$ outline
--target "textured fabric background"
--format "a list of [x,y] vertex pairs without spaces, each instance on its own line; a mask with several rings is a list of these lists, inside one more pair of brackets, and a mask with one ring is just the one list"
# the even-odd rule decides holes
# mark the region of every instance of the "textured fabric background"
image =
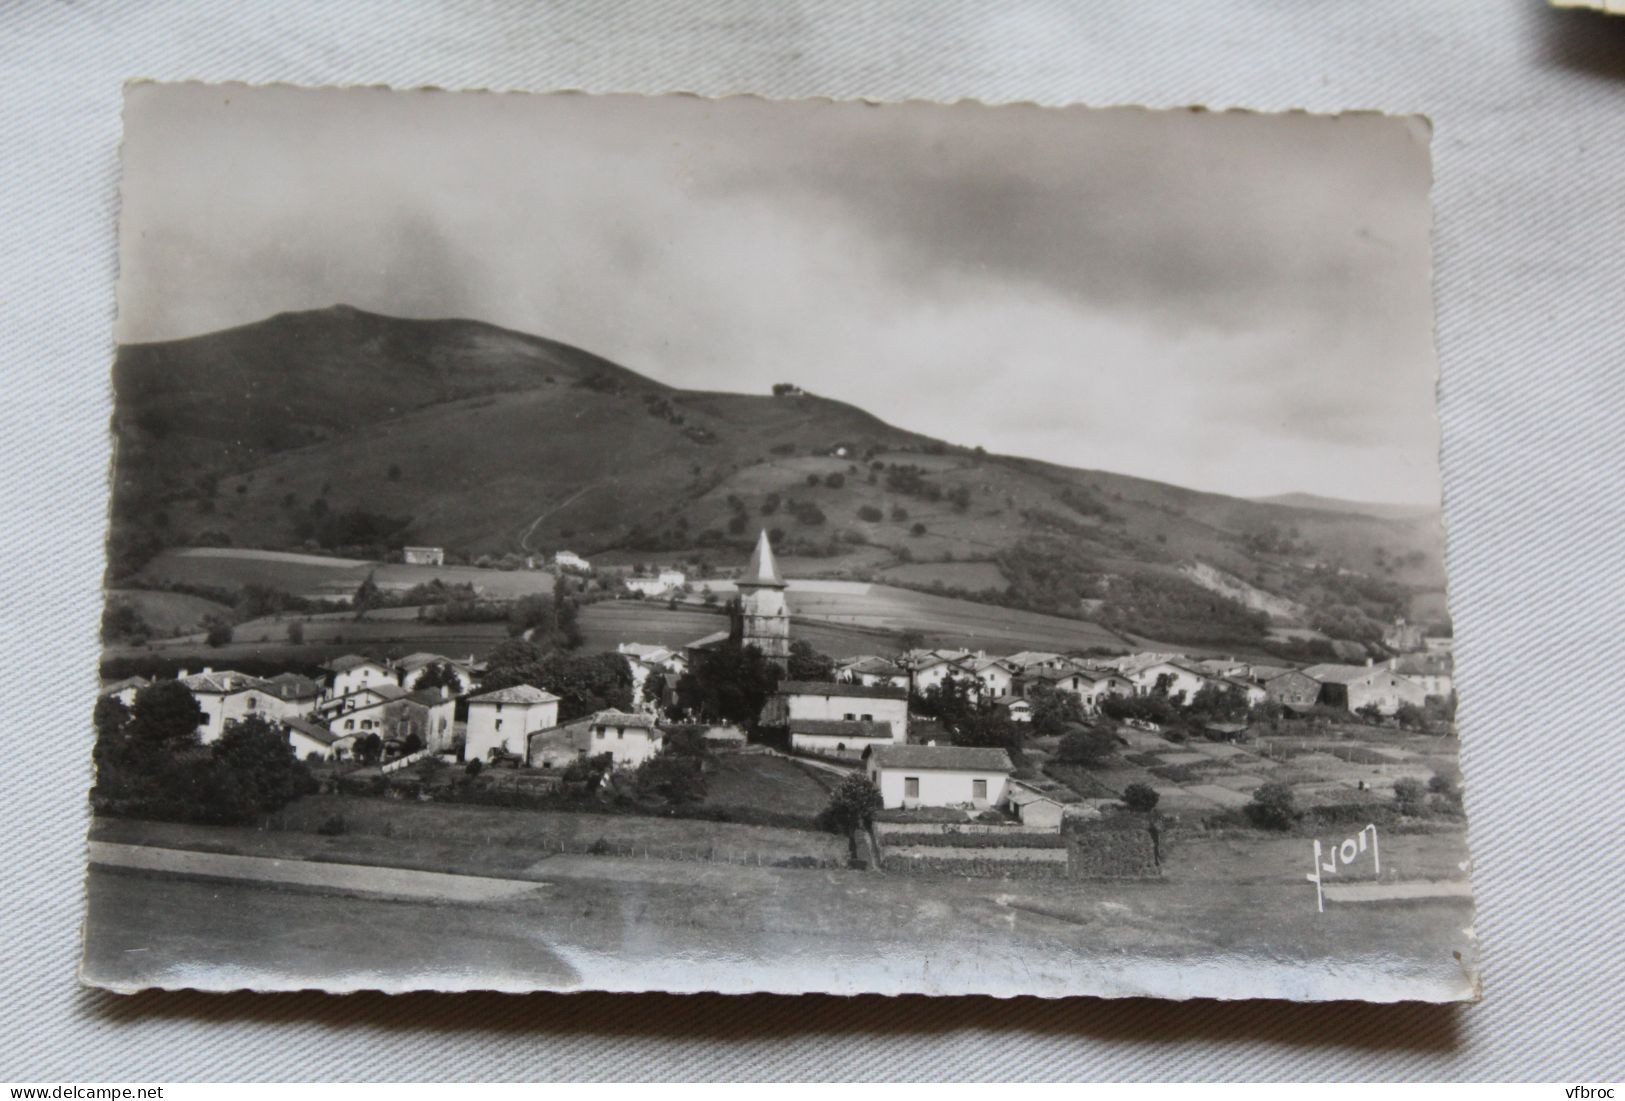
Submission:
[[[1617,1078],[1621,1072],[1620,803],[1621,482],[1625,437],[1625,22],[1521,0],[1159,2],[639,3],[29,3],[0,5],[0,362],[3,666],[5,888],[0,987],[0,1078],[27,1079],[698,1077],[702,1078],[1407,1077]],[[132,77],[495,88],[1069,102],[1423,111],[1435,122],[1437,283],[1446,487],[1466,774],[1487,994],[1482,1006],[1457,1008],[811,998],[150,996],[121,999],[75,985],[105,485],[121,81]]]

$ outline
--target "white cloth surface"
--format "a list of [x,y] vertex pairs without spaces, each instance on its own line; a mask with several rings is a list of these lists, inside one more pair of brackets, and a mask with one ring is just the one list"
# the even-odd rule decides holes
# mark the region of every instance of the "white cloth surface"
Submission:
[[[1058,2],[711,2],[707,0],[274,3],[252,0],[128,4],[88,0],[0,5],[0,345],[4,599],[6,794],[0,805],[8,851],[0,974],[0,1078],[33,1082],[269,1078],[1543,1078],[1588,1082],[1620,1072],[1622,774],[1617,732],[1625,577],[1619,548],[1625,429],[1625,20],[1549,9],[1535,0]],[[106,494],[121,82],[136,77],[270,82],[919,99],[1422,112],[1434,120],[1436,263],[1446,491],[1468,794],[1487,1000],[1474,1008],[783,998],[102,995],[75,984]]]

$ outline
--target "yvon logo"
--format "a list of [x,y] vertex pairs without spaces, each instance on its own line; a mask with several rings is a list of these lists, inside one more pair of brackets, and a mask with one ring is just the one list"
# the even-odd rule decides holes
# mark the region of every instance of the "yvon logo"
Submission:
[[[1345,869],[1359,861],[1369,850],[1374,874],[1380,875],[1380,861],[1377,830],[1375,824],[1369,824],[1355,835],[1324,851],[1320,839],[1313,840],[1313,851],[1314,871],[1306,875],[1306,879],[1315,884],[1317,892],[1317,912],[1324,912],[1323,876],[1338,874],[1340,866]],[[1323,859],[1323,853],[1329,851],[1330,859]]]

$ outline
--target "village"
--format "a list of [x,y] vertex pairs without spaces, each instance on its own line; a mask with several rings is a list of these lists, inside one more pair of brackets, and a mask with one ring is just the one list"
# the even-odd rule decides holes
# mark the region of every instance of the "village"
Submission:
[[[576,813],[603,811],[685,818],[708,816],[707,776],[722,773],[753,815],[709,805],[710,818],[834,831],[850,841],[845,864],[888,871],[1082,879],[1162,876],[1174,828],[1279,830],[1394,809],[1417,819],[1457,816],[1449,642],[1399,627],[1389,641],[1406,650],[1383,661],[1298,667],[1160,652],[1113,655],[910,648],[830,659],[794,637],[785,581],[765,530],[734,586],[727,628],[676,647],[627,640],[593,659],[602,679],[591,693],[549,682],[545,663],[513,664],[419,652],[395,658],[349,654],[324,662],[320,678],[289,672],[265,677],[214,668],[180,669],[174,681],[128,678],[102,687],[98,730],[124,730],[147,696],[183,689],[198,709],[194,746],[208,748],[247,725],[280,738],[326,799],[369,795],[420,802],[479,801]],[[773,787],[788,777],[829,802],[819,813],[775,814]],[[671,596],[684,587],[683,574],[666,567],[623,580],[640,597]],[[554,566],[577,573],[592,569],[587,560],[566,552]],[[406,548],[406,559],[434,563],[439,548]]]

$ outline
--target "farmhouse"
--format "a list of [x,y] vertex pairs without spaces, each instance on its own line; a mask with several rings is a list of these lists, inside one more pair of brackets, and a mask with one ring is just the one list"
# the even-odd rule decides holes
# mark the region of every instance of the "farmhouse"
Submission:
[[322,687],[318,682],[295,673],[285,672],[269,678],[266,682],[270,691],[276,696],[281,706],[281,713],[286,716],[301,716],[309,714],[314,710],[322,696]]
[[1042,667],[1061,668],[1072,664],[1063,655],[1051,652],[1031,651],[1021,651],[1004,659],[1012,668],[1019,672],[1025,672]]
[[359,736],[374,732],[387,743],[402,744],[414,736],[421,746],[436,752],[444,752],[452,749],[455,703],[452,698],[437,691],[406,692],[400,689],[402,695],[351,709],[332,718],[328,726],[336,733]]
[[837,679],[845,682],[871,686],[887,686],[907,688],[909,681],[908,672],[898,664],[878,656],[866,655],[836,663]]
[[1048,829],[1060,830],[1065,812],[1064,804],[1041,792],[1017,781],[1011,781],[1006,787],[1005,806],[1025,826]]
[[906,741],[908,736],[908,694],[906,690],[888,686],[868,686],[822,682],[782,681],[763,709],[760,721],[765,725],[787,727],[797,720],[836,720],[883,723],[890,726],[892,739],[897,742]]
[[1280,704],[1297,708],[1308,708],[1314,706],[1320,698],[1321,683],[1300,670],[1288,669],[1267,678],[1262,685],[1268,699]]
[[144,677],[137,676],[107,683],[99,689],[98,698],[116,698],[126,707],[132,706],[137,692],[149,686],[151,682]]
[[623,583],[627,589],[649,596],[659,596],[682,589],[686,582],[686,575],[681,571],[669,568],[662,568],[655,576],[631,576],[623,578]]
[[1407,654],[1397,659],[1393,664],[1394,670],[1421,686],[1426,696],[1448,697],[1454,692],[1453,677],[1453,660],[1451,654],[1447,652]]
[[282,721],[290,745],[300,760],[307,760],[313,756],[319,759],[333,759],[352,752],[357,735],[336,733],[315,720],[289,716]]
[[434,666],[444,665],[456,679],[456,686],[452,694],[460,696],[469,693],[475,686],[475,672],[472,658],[466,661],[460,661],[437,654],[424,652],[415,652],[396,660],[392,667],[399,684],[404,688],[413,689],[421,678]]
[[1306,668],[1303,673],[1321,683],[1320,704],[1354,712],[1373,705],[1383,715],[1392,715],[1404,703],[1420,706],[1425,701],[1426,693],[1420,685],[1386,665],[1346,665],[1322,664]]
[[834,756],[859,757],[863,751],[874,745],[892,741],[892,730],[888,723],[857,720],[832,720],[792,719],[789,724],[790,743],[793,749]]
[[589,561],[577,554],[568,550],[560,550],[554,554],[552,561],[554,567],[561,571],[570,571],[591,572],[591,566]]
[[526,749],[525,762],[528,767],[542,769],[561,770],[587,755],[591,740],[591,719],[586,718],[532,732],[526,736]]
[[617,646],[617,652],[627,657],[661,669],[669,674],[680,675],[688,669],[688,661],[683,653],[661,645],[637,643],[622,643]]
[[1036,690],[1042,687],[1070,693],[1078,698],[1086,710],[1092,712],[1097,710],[1101,699],[1108,695],[1134,695],[1134,685],[1126,678],[1110,671],[1068,666],[1058,667],[1043,665],[1033,667],[1018,679],[1017,684],[1022,694],[1030,697]]
[[651,716],[609,710],[596,713],[591,719],[588,757],[608,752],[616,766],[636,766],[660,752],[663,747],[663,734]]
[[430,546],[406,546],[402,548],[403,560],[406,564],[436,566],[443,566],[445,561],[444,547]]
[[345,696],[361,688],[380,683],[397,684],[395,674],[385,663],[359,655],[351,654],[336,658],[321,667],[328,672],[326,697],[331,698]]
[[464,760],[487,760],[496,752],[519,755],[527,753],[527,734],[557,725],[559,697],[530,685],[518,685],[482,693],[469,698],[464,750]]
[[881,793],[885,809],[937,806],[985,809],[1002,803],[1012,766],[1006,750],[993,748],[888,744],[870,750],[866,773]]
[[994,701],[995,705],[1003,709],[1011,722],[1031,722],[1032,716],[1032,704],[1021,696],[1009,695],[997,697]]
[[313,711],[317,718],[329,722],[336,717],[360,709],[369,708],[379,704],[403,698],[409,694],[409,690],[391,681],[382,681],[355,690],[341,696],[332,696],[324,698]]
[[1002,658],[984,655],[979,655],[968,662],[964,668],[973,679],[978,697],[991,698],[1011,694],[1017,673],[1016,668]]
[[1154,653],[1142,653],[1102,662],[1102,667],[1114,670],[1132,683],[1137,695],[1162,694],[1178,702],[1189,702],[1211,678],[1202,668],[1176,654]]
[[280,703],[265,681],[234,671],[217,672],[207,668],[197,675],[187,675],[183,669],[178,680],[192,693],[206,718],[198,727],[199,738],[206,744],[215,741],[232,725],[251,715],[258,715],[273,721],[283,717]]
[[922,694],[932,688],[939,688],[947,679],[968,676],[968,672],[961,663],[961,657],[932,652],[908,662],[913,691]]

